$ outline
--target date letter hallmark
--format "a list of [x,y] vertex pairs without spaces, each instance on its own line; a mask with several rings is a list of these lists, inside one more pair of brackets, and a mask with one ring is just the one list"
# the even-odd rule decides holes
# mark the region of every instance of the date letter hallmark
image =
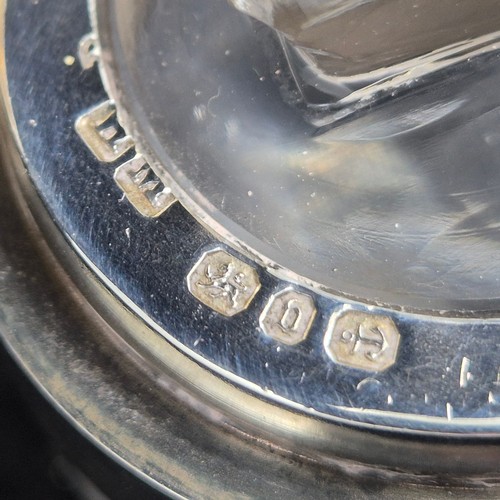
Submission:
[[205,252],[189,273],[187,279],[188,288],[191,294],[207,306],[224,316],[231,317],[241,312],[247,308],[260,288],[261,284],[256,271],[248,265],[221,249]]
[[396,326],[390,317],[351,310],[332,315],[325,338],[324,345],[326,352],[331,359],[338,364],[371,372],[383,372],[395,363],[399,345],[400,335]]
[[295,345],[303,341],[307,337],[313,321],[316,314],[316,310],[313,299],[308,295],[296,291],[291,288],[287,288],[272,296],[269,300],[260,317],[259,323],[261,328],[265,334],[282,343],[289,345]]

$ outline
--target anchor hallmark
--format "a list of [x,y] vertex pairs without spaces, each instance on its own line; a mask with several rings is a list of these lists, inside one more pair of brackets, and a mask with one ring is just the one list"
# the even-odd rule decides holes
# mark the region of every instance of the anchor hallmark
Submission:
[[383,372],[396,362],[400,338],[399,332],[394,322],[390,317],[353,310],[349,310],[344,312],[335,314],[331,318],[324,342],[325,351],[334,362],[340,365],[372,372]]
[[362,322],[354,331],[348,330],[342,332],[341,341],[351,345],[351,351],[352,355],[362,352],[367,359],[374,362],[383,352],[387,346],[384,334],[378,327],[367,328]]

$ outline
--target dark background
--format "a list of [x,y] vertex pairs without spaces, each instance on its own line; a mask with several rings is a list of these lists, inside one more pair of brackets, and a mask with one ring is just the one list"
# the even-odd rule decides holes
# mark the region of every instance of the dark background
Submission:
[[0,343],[0,500],[38,500],[113,500],[144,500],[165,498],[114,462],[79,434],[38,392]]
[[65,458],[60,443],[50,437],[36,415],[47,417],[47,408],[43,409],[43,403],[38,395],[34,394],[34,389],[20,371],[0,344],[0,496],[3,500],[12,499],[41,499],[68,500],[88,498],[99,498],[99,493],[92,489],[92,485],[86,485],[78,470]]

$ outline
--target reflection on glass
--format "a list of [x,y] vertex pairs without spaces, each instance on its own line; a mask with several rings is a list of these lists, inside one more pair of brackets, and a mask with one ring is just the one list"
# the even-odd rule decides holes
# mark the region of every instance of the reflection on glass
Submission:
[[303,89],[311,102],[320,100],[312,90],[322,91],[335,101],[341,100],[344,104],[371,97],[375,94],[409,84],[427,75],[478,55],[497,50],[497,44],[500,38],[500,3],[495,0],[251,0],[230,0],[240,10],[264,22],[278,31],[297,80],[301,87],[309,85],[313,89]]

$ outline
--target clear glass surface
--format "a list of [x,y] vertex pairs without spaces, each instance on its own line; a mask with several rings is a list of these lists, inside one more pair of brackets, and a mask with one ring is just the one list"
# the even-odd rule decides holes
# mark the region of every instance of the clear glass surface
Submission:
[[[307,103],[292,100],[293,83],[274,30],[220,1],[183,0],[138,2],[128,1],[110,2],[109,27],[113,56],[103,54],[113,76],[113,94],[132,119],[139,143],[158,160],[157,167],[193,213],[232,244],[273,265],[288,278],[344,296],[395,307],[472,314],[482,311],[497,312],[500,300],[500,58],[494,48],[437,71],[421,85],[410,86],[327,127],[315,127],[307,117]],[[411,1],[425,7],[427,20],[472,19],[479,33],[491,31],[498,23],[497,2]],[[398,32],[392,43],[364,44],[362,70],[371,70],[371,56],[393,46],[405,33]],[[395,62],[417,55],[412,44],[405,44]],[[362,10],[380,3],[384,10],[400,2],[357,2]],[[457,39],[454,31],[441,33],[448,44]],[[354,10],[345,13],[361,23],[364,18]],[[347,39],[353,52],[357,36]],[[415,34],[424,38],[415,24]]]

